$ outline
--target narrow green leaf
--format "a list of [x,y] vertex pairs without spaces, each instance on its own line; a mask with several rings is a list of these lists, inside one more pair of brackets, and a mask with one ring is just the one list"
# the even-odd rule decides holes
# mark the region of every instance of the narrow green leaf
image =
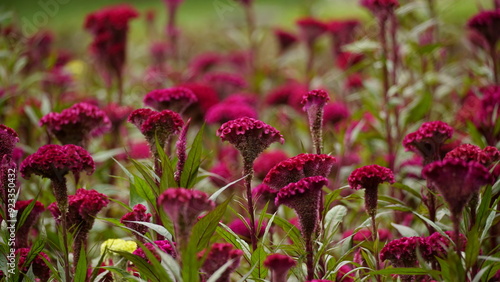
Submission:
[[[143,178],[151,188],[152,189],[157,189],[157,185],[150,172],[148,172],[149,168],[148,168],[143,164],[139,162],[134,159],[130,159],[132,163],[142,176]],[[136,178],[135,176],[134,179]]]
[[87,273],[87,259],[85,250],[83,246],[82,247],[79,251],[80,252],[80,256],[78,262],[75,272],[74,281],[77,282],[84,282],[86,281]]
[[325,230],[326,234],[326,238],[331,238],[344,218],[347,214],[347,209],[345,206],[341,205],[337,205],[328,211],[325,217],[324,223],[326,224],[326,228]]
[[180,184],[181,187],[189,188],[193,187],[196,181],[199,167],[201,162],[201,157],[203,146],[203,140],[204,124],[200,129],[195,138],[193,142],[189,151],[183,171],[181,175]]
[[135,192],[137,192],[138,196],[145,200],[149,203],[154,205],[156,202],[159,195],[156,195],[151,186],[143,179],[137,176],[134,176],[134,183],[133,185],[135,189]]
[[391,223],[392,226],[404,237],[412,237],[417,236],[415,237],[421,236],[415,230],[407,226],[402,225],[394,223]]
[[30,203],[25,209],[21,215],[20,219],[17,223],[17,229],[18,229],[23,225],[27,218],[31,213],[31,212],[37,201],[38,197],[38,194]]
[[171,234],[164,226],[148,222],[136,221],[126,221],[129,222],[138,224],[143,225],[151,229],[164,237],[168,240],[170,241],[172,240],[172,236]]
[[232,244],[238,249],[242,250],[247,261],[251,261],[251,254],[249,245],[242,239],[232,231],[229,227],[222,223],[219,223],[220,226],[217,227],[216,231],[218,235],[222,237],[225,241]]
[[467,234],[467,242],[465,252],[466,256],[465,254],[466,267],[469,268],[473,266],[476,262],[480,251],[480,247],[481,245],[478,237],[479,237],[477,226],[471,229]]
[[[116,253],[133,263],[134,265],[139,271],[143,276],[142,278],[150,280],[154,282],[160,282],[159,278],[155,273],[152,268],[152,267],[147,261],[140,257],[127,252],[116,251]],[[147,248],[142,249],[147,253]]]
[[253,278],[258,278],[262,279],[266,277],[268,271],[266,267],[264,267],[263,263],[267,256],[267,254],[264,249],[263,245],[261,245],[255,250],[254,250],[252,254],[251,259],[252,266],[256,266],[255,267],[252,273]]
[[[274,219],[274,223],[285,231],[290,238],[293,242],[296,247],[300,248],[305,248],[304,243],[300,232],[299,229],[288,221],[280,217],[275,217]],[[268,214],[266,214],[266,218],[270,219],[273,215]]]

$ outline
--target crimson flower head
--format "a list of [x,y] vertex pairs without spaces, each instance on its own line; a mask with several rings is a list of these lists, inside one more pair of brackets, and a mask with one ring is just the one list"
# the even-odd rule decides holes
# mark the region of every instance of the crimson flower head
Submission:
[[33,154],[29,156],[21,163],[20,170],[22,176],[27,179],[33,174],[39,175],[44,178],[48,178],[54,181],[61,181],[62,177],[71,171],[73,174],[78,175],[81,171],[86,171],[88,175],[92,174],[95,169],[93,158],[90,155],[86,150],[78,146],[70,144],[61,146],[61,145],[48,144],[41,147]]
[[118,129],[120,125],[124,122],[133,110],[133,108],[129,106],[121,106],[115,103],[111,103],[106,106],[103,109],[109,119],[114,130]]
[[292,47],[298,40],[297,36],[289,32],[285,31],[281,29],[274,29],[274,34],[277,40],[279,48],[279,52],[282,54],[283,53]]
[[[30,234],[30,230],[37,221],[42,213],[45,209],[44,205],[40,202],[36,201],[32,209],[29,214],[26,218],[22,226],[19,226],[16,233],[16,244],[15,242],[17,248],[28,248],[28,235]],[[23,213],[33,200],[27,200],[25,201],[17,201],[15,207],[17,211],[17,217],[18,223],[20,220]]]
[[181,86],[190,90],[196,95],[198,103],[197,103],[200,108],[201,113],[204,114],[213,106],[219,102],[219,97],[218,99],[217,93],[212,87],[206,84],[200,83],[191,83],[187,84],[182,84]]
[[127,33],[128,31],[128,24],[131,19],[138,17],[138,12],[131,6],[122,4],[114,6],[107,7],[93,13],[87,15],[84,26],[86,30],[92,33],[94,36],[93,42],[91,43],[90,50],[100,64],[109,72],[118,77],[122,77],[123,68],[125,61]]
[[99,109],[98,107],[91,104],[82,102],[76,104],[71,107],[64,110],[60,113],[50,113],[41,118],[40,123],[41,126],[46,125],[50,133],[54,135],[62,144],[73,144],[84,147],[86,146],[91,137],[101,135],[111,128],[111,123],[105,112]]
[[347,52],[341,52],[337,54],[336,59],[336,63],[339,68],[343,70],[347,70],[352,67],[356,65],[362,61],[365,58],[363,54],[359,53]]
[[277,87],[270,91],[265,100],[266,104],[271,106],[278,105],[288,105],[300,113],[302,109],[301,101],[304,93],[308,91],[306,86],[294,81],[292,81]]
[[283,281],[287,281],[287,275],[289,270],[296,265],[296,261],[292,257],[282,254],[270,254],[264,262],[264,266],[270,269],[272,273],[272,281],[276,281],[279,282]]
[[341,121],[345,120],[351,116],[350,112],[348,108],[345,104],[339,102],[336,102],[332,103],[328,103],[324,108],[324,113],[323,124],[324,126],[329,125],[335,126],[341,122]]
[[383,20],[386,20],[388,18],[389,14],[392,14],[397,6],[399,6],[399,4],[398,0],[360,0],[360,4],[372,12],[375,16],[379,17]]
[[[46,254],[42,252],[34,253],[36,256],[33,258],[29,258],[28,255],[30,252],[30,248],[20,248],[16,250],[16,256],[19,256],[18,266],[22,273],[27,273],[29,270],[31,268],[35,277],[39,278],[42,282],[49,281],[51,274],[51,272],[45,261],[50,263],[50,259]],[[28,265],[27,263],[28,259],[32,259]]]
[[253,165],[254,172],[256,177],[260,179],[264,179],[267,174],[274,166],[283,161],[289,158],[286,152],[279,150],[272,150],[274,151],[265,152],[260,155],[255,161]]
[[212,72],[207,74],[203,77],[203,81],[214,88],[218,94],[219,98],[221,99],[225,98],[234,93],[242,90],[248,86],[246,80],[241,76],[237,74],[232,73],[220,72]]
[[294,209],[298,216],[301,228],[300,227],[302,233],[305,238],[311,238],[317,227],[319,220],[319,212],[321,196],[321,189],[329,182],[324,176],[313,176],[311,177],[304,178],[297,182],[288,184],[279,191],[275,200],[275,204],[278,206],[282,204]]
[[[245,219],[245,223],[239,218],[237,218],[231,222],[228,226],[233,232],[241,237],[247,242],[250,242],[251,232],[249,228],[250,224],[250,220],[249,218]],[[264,234],[267,224],[266,222],[262,222],[260,230],[258,232],[257,237],[261,238]],[[255,221],[255,228],[257,231],[259,223]]]
[[481,164],[487,167],[496,162],[500,159],[500,152],[497,148],[490,146],[486,147],[483,151],[480,147],[470,144],[462,144],[454,149],[447,153],[444,159],[461,159],[468,162],[471,161],[476,161]]
[[237,148],[248,163],[252,163],[256,157],[274,142],[278,142],[283,143],[284,141],[283,137],[277,129],[259,120],[254,119],[252,118],[245,117],[233,120],[232,120],[225,123],[218,129],[217,134],[223,141],[227,141]]
[[182,87],[171,87],[173,88],[161,89],[157,89],[150,92],[145,96],[143,101],[146,106],[149,106],[159,111],[165,110],[167,109],[176,112],[181,113],[185,111],[190,105],[197,102],[198,100],[196,96],[190,89]]
[[163,148],[169,139],[170,136],[179,134],[184,124],[183,120],[178,113],[169,110],[165,110],[158,112],[148,109],[139,109],[132,112],[127,120],[136,126],[146,138],[150,146],[151,151],[157,154],[156,137]]
[[354,170],[348,178],[348,183],[351,188],[356,190],[365,189],[365,206],[370,216],[376,212],[378,195],[378,188],[379,184],[386,182],[392,184],[395,182],[393,173],[390,169],[377,165],[367,165]]
[[317,19],[308,17],[310,18],[299,19],[296,23],[298,25],[301,38],[305,42],[309,45],[311,45],[323,34],[328,31],[328,25],[325,23]]
[[275,200],[277,193],[277,191],[271,188],[267,185],[263,183],[259,184],[261,185],[258,185],[252,189],[252,195],[254,199],[256,199],[258,205],[264,208],[267,203],[269,203],[268,208],[268,213],[273,213],[278,209],[275,205]]
[[342,46],[343,46],[353,41],[355,33],[355,29],[361,24],[359,20],[355,19],[347,19],[343,20],[333,20],[328,23],[329,31],[333,39],[334,49],[336,53],[340,53]]
[[498,118],[497,118],[500,114],[500,87],[495,85],[491,85],[484,87],[480,88],[479,91],[482,95],[482,98],[480,100],[480,104],[474,109],[472,109],[472,120],[475,125],[480,133],[484,136],[487,142],[491,146],[495,146],[500,140],[500,132],[496,128],[498,122]]
[[233,249],[232,245],[228,243],[216,243],[212,245],[210,250],[201,268],[202,274],[205,280],[211,276],[225,264],[230,261],[233,261],[219,277],[217,281],[230,281],[230,276],[233,271],[239,266],[241,258],[243,255],[243,251],[237,249]]
[[0,124],[0,160],[6,155],[10,156],[13,153],[16,143],[20,142],[19,141],[18,134],[12,129],[2,124]]
[[489,11],[482,11],[470,18],[467,24],[468,27],[476,32],[476,33],[481,35],[488,43],[490,47],[494,47],[500,38],[498,31],[500,27],[500,10],[491,10]]
[[[421,252],[423,257],[426,261],[433,262],[437,262],[436,258],[446,259],[448,251],[451,245],[451,242],[449,238],[453,238],[453,234],[450,230],[445,232],[448,238],[438,232],[436,232],[429,236],[424,238],[426,244],[423,245]],[[467,243],[467,238],[463,234],[459,234],[460,245],[461,247],[461,251],[465,251]]]
[[148,214],[145,206],[141,204],[139,204],[133,207],[133,211],[126,214],[120,219],[120,222],[126,226],[127,227],[138,232],[139,233],[144,235],[148,231],[148,227],[145,226],[137,223],[130,222],[130,221],[134,221],[149,222],[152,216],[149,212]]
[[484,166],[475,161],[467,162],[460,159],[444,159],[444,160],[434,162],[424,167],[422,171],[422,175],[436,187],[448,204],[452,215],[458,217],[461,213],[463,209],[474,193],[478,192],[482,186],[494,183],[494,178]]
[[189,63],[189,68],[193,74],[193,76],[196,76],[207,73],[219,64],[223,63],[223,58],[220,54],[214,53],[202,53],[202,54],[195,56]]
[[[88,190],[83,188],[77,189],[77,190],[75,195],[68,195],[69,206],[67,214],[68,225],[72,228],[81,228],[85,225],[81,222],[89,222],[93,223],[95,217],[109,202],[107,196],[98,192],[95,190]],[[48,208],[58,223],[60,220],[61,212],[56,203],[52,203]]]
[[[176,253],[175,249],[168,240],[158,240],[153,243],[145,243],[144,245],[155,257],[159,262],[161,260],[161,256],[157,253],[157,249],[175,258],[176,257]],[[139,247],[132,253],[142,258],[150,263],[150,262],[146,254],[142,248]]]
[[417,255],[417,249],[421,247],[421,245],[425,244],[425,240],[420,237],[405,237],[388,242],[380,252],[380,257],[381,261],[389,260],[395,267],[414,267],[418,264]]
[[253,118],[257,119],[258,115],[257,112],[254,108],[249,105],[245,103],[231,103],[223,101],[215,105],[208,110],[205,116],[205,121],[209,124],[222,124],[227,122],[233,120],[244,117]]
[[327,177],[330,173],[332,166],[336,162],[336,158],[332,156],[324,154],[301,154],[281,162],[271,169],[266,176],[263,182],[275,190],[279,190],[289,184],[300,180],[307,177],[318,176]]
[[421,155],[424,159],[424,164],[428,164],[440,158],[439,151],[444,142],[452,137],[453,133],[453,128],[446,123],[441,121],[435,121],[423,123],[417,131],[407,134],[403,141],[403,145],[407,150],[415,152]]
[[301,103],[303,106],[303,110],[307,112],[312,108],[323,108],[330,99],[328,94],[326,91],[319,89],[315,90],[310,91],[303,96]]

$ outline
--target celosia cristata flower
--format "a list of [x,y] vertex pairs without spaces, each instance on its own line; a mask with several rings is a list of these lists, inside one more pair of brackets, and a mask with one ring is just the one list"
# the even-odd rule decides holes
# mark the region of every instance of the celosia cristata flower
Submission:
[[279,48],[279,53],[281,54],[283,53],[292,47],[298,40],[297,36],[289,32],[285,31],[281,29],[274,29],[274,34],[277,40]]
[[481,11],[477,14],[470,18],[467,24],[468,27],[476,32],[482,36],[488,43],[490,47],[494,47],[500,38],[498,31],[500,27],[500,11],[496,10],[489,10],[491,11],[485,10],[487,11]]
[[272,150],[274,151],[265,152],[260,155],[255,161],[253,165],[254,172],[256,177],[260,179],[264,179],[267,174],[274,166],[283,161],[289,158],[286,152],[279,150]]
[[[15,244],[16,248],[29,248],[28,237],[31,230],[30,230],[33,226],[38,220],[41,214],[45,209],[44,205],[40,202],[36,201],[31,211],[27,216],[22,226],[17,226],[16,236],[16,240]],[[22,214],[25,210],[33,200],[29,200],[25,201],[17,201],[15,205],[15,209],[17,210],[17,221],[20,222]]]
[[24,54],[27,59],[26,65],[24,67],[23,72],[27,73],[31,72],[35,70],[44,70],[46,61],[50,56],[51,49],[54,39],[54,35],[49,31],[39,31],[27,38],[27,42],[23,45],[27,47],[27,48]]
[[18,266],[22,273],[27,273],[29,270],[31,268],[35,277],[39,278],[43,282],[48,281],[51,275],[51,272],[45,261],[46,259],[50,264],[50,259],[45,253],[41,252],[36,253],[36,257],[28,264],[26,264],[30,250],[30,248],[20,248],[16,250],[16,256],[19,256]]
[[296,265],[296,261],[291,257],[287,255],[281,254],[270,254],[264,262],[264,266],[270,269],[272,273],[271,281],[282,282],[286,282],[288,273],[289,270]]
[[275,202],[277,206],[283,204],[295,210],[298,216],[302,233],[305,238],[310,238],[316,229],[319,221],[319,208],[321,196],[321,189],[329,182],[324,176],[313,176],[311,177],[307,177],[302,179],[297,182],[291,183],[280,189],[276,197]]
[[[144,245],[155,257],[159,262],[161,259],[160,255],[158,254],[156,250],[158,249],[163,252],[175,258],[176,256],[176,252],[175,247],[171,245],[171,243],[167,240],[158,240],[153,243],[148,243],[144,244]],[[146,254],[142,248],[138,248],[132,253],[144,259],[149,262],[150,262]]]
[[[229,282],[231,273],[239,266],[241,258],[243,255],[243,251],[236,249],[234,249],[232,245],[227,243],[214,243],[211,247],[209,252],[201,268],[202,276],[204,279],[208,279],[212,275],[225,264],[229,261],[233,261],[226,269],[223,273],[221,273],[217,281],[224,282]],[[203,256],[203,253],[199,255]]]
[[484,136],[487,142],[491,146],[495,146],[500,140],[500,131],[497,130],[498,118],[496,117],[500,116],[500,86],[492,85],[479,89],[479,91],[482,95],[480,102],[476,109],[473,110],[472,115],[472,120],[474,124],[477,128],[480,133]]
[[287,105],[291,107],[300,113],[302,107],[301,103],[304,92],[305,94],[308,90],[307,87],[304,85],[294,81],[292,81],[277,87],[270,91],[266,98],[265,103],[272,106],[279,105]]
[[316,40],[323,34],[328,31],[328,25],[320,20],[313,18],[305,18],[299,19],[296,23],[299,28],[300,36],[303,41],[308,45],[313,45]]
[[133,241],[129,240],[117,239],[108,239],[102,243],[100,249],[101,255],[104,254],[107,256],[113,256],[115,251],[116,252],[124,252],[133,253],[137,248],[137,243]]
[[222,124],[232,120],[244,117],[253,118],[257,118],[258,116],[257,111],[252,107],[245,103],[229,103],[223,101],[211,107],[207,112],[205,116],[205,121],[209,124]]
[[129,25],[129,21],[138,16],[138,12],[132,7],[128,5],[117,5],[104,8],[91,14],[87,15],[84,26],[86,30],[90,31],[95,36],[90,46],[91,53],[96,57],[97,61],[104,69],[103,74],[108,83],[110,84],[109,73],[121,79],[126,56],[126,44]]
[[406,149],[420,154],[424,159],[424,165],[428,164],[439,159],[440,158],[439,151],[444,142],[452,137],[453,133],[453,128],[441,121],[435,121],[423,123],[417,131],[407,134],[403,141],[403,145]]
[[111,128],[111,123],[105,112],[101,110],[97,107],[91,104],[81,102],[83,103],[78,103],[69,108],[64,110],[60,113],[49,113],[40,119],[40,126],[46,126],[50,133],[54,135],[63,145],[69,144],[73,144],[84,147],[86,146],[91,137],[102,135]]
[[347,70],[361,62],[364,58],[364,55],[359,53],[347,52],[341,52],[337,54],[336,59],[336,64],[339,68],[343,70]]
[[338,102],[332,102],[334,103],[329,103],[325,105],[324,109],[323,126],[330,126],[328,125],[334,126],[338,125],[341,121],[345,120],[350,117],[350,112],[348,108],[345,104]]
[[[427,242],[421,246],[421,252],[422,256],[426,261],[433,262],[437,262],[437,258],[446,259],[449,250],[451,245],[451,241],[446,237],[438,232],[436,232],[431,235],[422,239]],[[462,234],[460,234],[460,241],[461,251],[465,251],[466,246],[467,242],[467,238]],[[453,235],[451,231],[444,232],[451,238],[453,238]]]
[[416,267],[418,262],[417,257],[417,249],[421,247],[425,242],[424,238],[418,237],[405,237],[388,242],[380,252],[380,259],[383,261],[388,260],[396,267]]
[[190,90],[196,95],[198,101],[197,105],[198,105],[202,114],[205,114],[210,108],[218,103],[219,99],[216,91],[212,87],[207,84],[199,83],[190,83],[186,84],[179,85]]
[[219,72],[211,72],[213,73],[208,73],[203,77],[203,81],[214,88],[218,94],[218,97],[221,99],[225,98],[232,94],[240,91],[247,87],[248,85],[244,78],[239,75],[231,73]]
[[261,207],[259,208],[264,208],[266,204],[268,204],[268,208],[267,212],[271,214],[277,211],[277,207],[275,204],[275,199],[278,191],[269,187],[269,186],[263,183],[260,184],[252,189],[252,197],[257,200],[256,204]]
[[334,52],[337,54],[341,52],[343,46],[350,43],[354,40],[355,29],[361,24],[359,20],[355,19],[347,19],[343,20],[333,20],[327,23],[328,25],[328,30],[333,40]]
[[447,153],[444,159],[461,159],[468,162],[471,161],[476,161],[487,167],[496,161],[500,160],[500,152],[497,148],[490,146],[486,147],[483,151],[480,147],[470,144],[462,144],[451,151]]
[[182,87],[173,87],[171,88],[161,89],[157,89],[150,92],[145,96],[143,101],[146,106],[149,106],[159,111],[166,110],[170,110],[178,113],[182,113],[192,104],[197,102],[198,100],[196,96],[190,89]]
[[394,13],[395,8],[400,5],[399,4],[398,0],[360,0],[360,4],[369,10],[376,16],[380,18],[382,20],[386,20],[390,14]]
[[315,149],[316,154],[321,154],[322,150],[322,131],[323,119],[324,107],[330,99],[328,94],[326,91],[317,89],[307,92],[303,97],[301,103],[303,106],[303,110],[307,113],[309,125],[313,143],[314,151]]
[[103,108],[103,110],[109,119],[111,123],[111,126],[114,131],[118,130],[120,126],[127,118],[133,110],[133,108],[129,106],[121,106],[115,103],[111,103],[109,104]]
[[[120,220],[120,222],[129,228],[143,235],[146,234],[149,228],[144,225],[132,222],[131,221],[149,222],[152,216],[149,212],[148,214],[145,205],[139,204],[134,206],[132,211],[124,215]],[[144,240],[139,234],[134,234],[140,242]]]
[[291,183],[296,182],[304,178],[314,176],[319,176],[328,177],[332,167],[336,160],[335,157],[324,154],[300,154],[296,156],[281,162],[271,169],[268,173],[263,182],[273,189],[278,190]]
[[225,123],[218,129],[217,134],[223,141],[227,141],[236,147],[240,151],[245,161],[252,163],[258,155],[273,143],[278,142],[283,143],[284,141],[283,136],[273,127],[261,121],[251,118],[243,117],[238,119],[232,120]]
[[0,161],[5,155],[9,156],[13,153],[15,146],[19,141],[18,135],[13,129],[6,126],[2,124],[0,124]]
[[210,200],[207,194],[201,191],[191,189],[179,188],[169,188],[160,195],[158,199],[158,204],[165,212],[173,222],[176,235],[177,242],[186,243],[188,239],[192,227],[193,227],[201,213],[212,210],[215,206],[214,202]]
[[444,159],[444,160],[431,163],[422,170],[422,176],[432,183],[434,187],[438,189],[444,199],[448,203],[452,216],[459,217],[463,209],[473,194],[479,191],[482,186],[493,183],[494,178],[484,166],[474,161],[469,162],[459,159]]
[[223,63],[223,58],[220,54],[214,53],[202,53],[202,54],[195,56],[189,63],[189,68],[192,73],[194,77],[207,73],[219,64]]
[[377,165],[369,165],[354,170],[348,178],[349,185],[352,189],[359,190],[365,188],[365,206],[368,212],[371,216],[376,213],[378,196],[378,186],[382,183],[387,182],[391,184],[395,182],[393,173],[390,169]]

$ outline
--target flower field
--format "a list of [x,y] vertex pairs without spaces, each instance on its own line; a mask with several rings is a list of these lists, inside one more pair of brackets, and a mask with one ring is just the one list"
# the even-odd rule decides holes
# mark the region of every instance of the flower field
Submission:
[[[300,15],[289,19],[276,8],[288,5],[278,1],[276,7],[253,0],[213,0],[211,5],[225,27],[208,17],[196,19],[197,29],[185,24],[186,7],[194,7],[193,0],[158,0],[160,9],[142,9],[129,3],[102,5],[84,16],[73,36],[62,26],[51,29],[35,23],[55,18],[68,2],[53,0],[51,10],[39,10],[26,26],[26,17],[9,10],[0,10],[0,281],[162,281],[183,282],[268,281],[428,281],[487,282],[500,281],[500,52],[500,0],[462,1],[458,4],[434,0],[358,0],[356,11],[337,12],[327,15],[336,1],[290,1],[289,9],[300,9]],[[466,15],[460,5],[476,8]]]

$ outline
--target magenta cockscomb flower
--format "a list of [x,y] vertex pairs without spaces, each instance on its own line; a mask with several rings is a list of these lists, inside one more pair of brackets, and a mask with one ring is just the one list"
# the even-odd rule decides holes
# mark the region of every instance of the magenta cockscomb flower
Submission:
[[[123,69],[125,64],[126,54],[126,45],[128,29],[130,20],[138,16],[138,12],[132,7],[123,3],[122,5],[110,6],[90,14],[86,18],[84,26],[86,30],[93,34],[94,38],[90,46],[90,50],[99,66],[102,74],[107,84],[111,86],[111,77],[117,77],[119,87],[121,90],[123,77]],[[122,91],[120,90],[118,102],[121,104],[121,95]]]
[[[209,278],[218,270],[229,261],[233,262],[226,268],[226,269],[219,277],[216,281],[225,282],[229,282],[231,273],[235,271],[238,267],[240,263],[241,258],[243,255],[243,251],[236,249],[234,249],[232,245],[228,243],[214,243],[211,247],[201,268],[202,276],[205,282]],[[198,256],[203,256],[203,253]]]
[[282,54],[288,50],[298,41],[298,37],[294,34],[281,29],[275,29],[274,31],[274,35],[276,38],[278,45],[279,49],[279,53]]
[[266,204],[268,204],[268,208],[267,212],[272,214],[272,213],[276,212],[278,208],[275,204],[275,199],[277,195],[278,191],[269,187],[269,186],[263,183],[259,184],[261,185],[258,185],[252,189],[252,196],[255,200],[256,198],[256,203],[259,208],[264,208]]
[[253,165],[254,173],[255,171],[255,176],[259,179],[264,179],[267,174],[274,166],[283,161],[289,158],[286,152],[281,150],[274,150],[272,151],[264,152],[256,159]]
[[354,91],[364,86],[364,80],[363,76],[359,73],[353,73],[347,77],[344,87],[348,90]]
[[363,54],[350,52],[341,52],[337,54],[336,59],[336,65],[342,70],[347,70],[363,61],[365,57]]
[[424,165],[428,164],[441,158],[440,157],[439,151],[444,142],[452,137],[453,133],[453,128],[446,123],[441,121],[435,121],[423,123],[417,131],[407,134],[403,141],[403,145],[407,150],[415,152],[421,155],[424,159]]
[[281,254],[272,254],[268,256],[264,262],[264,266],[270,269],[272,274],[270,275],[272,276],[271,281],[276,282],[286,282],[289,270],[297,264],[295,260],[291,257],[287,255]]
[[27,42],[23,44],[27,47],[24,54],[22,54],[26,56],[27,60],[26,64],[23,69],[23,72],[29,73],[36,70],[42,70],[46,68],[46,61],[50,56],[53,40],[54,42],[54,35],[51,31],[43,30],[37,32],[31,36],[27,38]]
[[482,186],[493,183],[493,177],[485,167],[477,162],[473,161],[469,162],[459,159],[446,159],[444,160],[435,162],[428,165],[422,170],[422,175],[434,185],[448,204],[451,212],[455,216],[459,216],[472,195],[472,193],[479,191]]
[[395,182],[393,173],[390,169],[377,165],[369,165],[354,170],[350,175],[348,179],[349,184],[351,188],[356,190],[365,189],[365,206],[369,214],[372,215],[376,213],[377,206],[378,192],[378,186],[385,182],[392,184]]
[[214,202],[210,200],[207,194],[201,191],[191,189],[179,188],[169,188],[160,195],[158,199],[158,205],[162,207],[165,212],[173,222],[175,231],[176,239],[178,243],[182,244],[186,243],[189,238],[191,230],[200,215],[204,212],[212,210],[215,206]]
[[[30,248],[20,248],[16,250],[16,254],[19,258],[18,263],[19,270],[23,273],[27,273],[29,270],[31,268],[35,277],[37,277],[40,281],[44,282],[49,281],[51,274],[51,270],[47,265],[45,261],[51,262],[50,258],[45,253],[41,252],[35,253],[36,256],[34,258],[28,258],[28,255],[31,250]],[[30,263],[26,264],[28,259],[32,259]]]
[[167,109],[179,113],[183,113],[191,104],[195,103],[199,100],[194,93],[190,89],[182,87],[173,87],[171,88],[161,89],[157,89],[150,92],[145,96],[143,101],[145,105],[153,108],[159,111],[165,110]]
[[475,145],[469,144],[462,144],[454,149],[447,153],[444,159],[459,159],[463,160],[467,162],[471,161],[475,161],[487,167],[496,162],[500,159],[500,152],[497,148],[490,146],[486,147],[484,150],[479,147]]
[[68,196],[68,211],[63,214],[56,203],[52,203],[48,208],[58,223],[62,221],[61,219],[66,218],[69,232],[75,232],[75,236],[73,244],[74,256],[73,262],[75,267],[77,266],[81,249],[86,250],[87,248],[87,237],[94,223],[96,215],[109,204],[109,200],[106,195],[100,193],[95,190],[89,190],[82,188],[76,190],[76,194]]
[[277,206],[283,204],[295,210],[299,220],[301,232],[305,240],[306,250],[307,279],[314,279],[313,251],[312,237],[318,227],[320,218],[320,204],[322,192],[322,188],[329,182],[325,177],[319,176],[314,176],[301,179],[300,181],[290,184],[284,187],[278,192],[275,202]]
[[[40,202],[36,201],[31,211],[27,216],[23,224],[17,228],[16,235],[16,240],[15,244],[16,248],[28,248],[29,246],[28,239],[31,229],[35,224],[38,220],[41,214],[45,209],[44,205]],[[22,214],[33,200],[28,200],[24,201],[17,201],[15,207],[17,211],[17,221],[20,222]]]
[[[45,73],[42,82],[42,87],[46,93],[48,93],[50,98],[55,99],[59,98],[58,96],[54,96],[54,94],[59,95],[65,93],[73,84],[73,79],[71,75],[61,67],[56,67]],[[51,100],[51,102],[55,102],[55,100]]]
[[475,125],[478,129],[480,133],[484,136],[487,142],[491,146],[495,146],[500,140],[500,131],[497,130],[498,122],[498,116],[500,116],[500,86],[493,85],[485,87],[478,90],[482,95],[480,100],[480,104],[475,110],[472,114],[472,120]]
[[317,89],[307,92],[303,97],[301,103],[304,107],[301,109],[307,113],[309,125],[310,130],[313,143],[314,150],[316,154],[322,154],[322,129],[323,121],[324,107],[330,99],[328,94],[326,91]]
[[[436,232],[431,235],[422,239],[427,243],[422,246],[421,251],[422,256],[426,261],[433,262],[437,262],[437,258],[446,259],[448,251],[451,247],[451,240],[438,232]],[[460,241],[461,251],[465,251],[466,246],[467,242],[467,238],[463,234],[459,234]],[[444,232],[451,238],[453,238],[453,232],[449,231]]]
[[[132,211],[128,213],[121,217],[120,222],[129,228],[143,235],[147,233],[149,229],[147,226],[138,223],[130,222],[132,221],[149,222],[152,216],[149,212],[148,214],[145,206],[141,204],[138,204],[134,206]],[[139,235],[134,233],[134,235],[139,241],[144,242],[144,238]]]
[[[250,224],[250,220],[249,218],[245,219],[244,223],[240,218],[236,218],[238,219],[233,220],[228,226],[233,232],[241,237],[247,242],[251,242],[250,237],[251,239],[251,228],[249,228]],[[267,224],[266,222],[262,222],[262,223],[257,235],[258,238],[261,238],[264,234]],[[258,222],[255,222],[255,229],[258,229]]]
[[[161,256],[159,255],[157,251],[158,249],[163,252],[175,258],[177,255],[175,248],[175,244],[173,247],[172,244],[167,240],[158,240],[153,243],[145,243],[144,245],[155,257],[158,261],[161,261]],[[139,247],[132,253],[142,258],[150,263],[150,261],[147,256],[143,249]]]
[[418,263],[417,255],[417,251],[425,242],[424,238],[418,237],[405,237],[388,242],[380,252],[380,257],[381,261],[389,260],[395,267],[416,267]]
[[215,53],[203,53],[194,57],[189,63],[189,68],[192,73],[194,77],[205,74],[205,73],[209,72],[218,65],[222,63],[224,59],[222,55]]
[[236,74],[223,72],[212,72],[207,74],[203,77],[203,81],[214,88],[218,94],[219,99],[223,99],[234,93],[239,92],[248,86],[246,80],[241,76]]
[[349,118],[351,114],[347,106],[347,105],[344,104],[340,102],[332,102],[334,103],[329,103],[325,105],[324,109],[323,126],[336,126],[341,122]]
[[308,91],[306,86],[294,81],[292,81],[277,87],[270,91],[265,100],[266,104],[271,106],[280,105],[286,105],[290,106],[297,111],[300,112],[302,111],[302,107],[301,103],[304,92],[305,93]]
[[[372,231],[371,230],[367,228],[363,228],[363,229],[358,230],[354,235],[353,234],[353,230],[349,230],[345,231],[342,235],[343,238],[346,238],[350,236],[353,235],[352,239],[355,244],[357,244],[363,241],[369,240],[371,241],[375,239],[372,235]],[[387,241],[391,239],[393,237],[391,232],[387,229],[379,229],[378,232],[378,237],[379,241]]]
[[328,31],[328,25],[325,23],[317,19],[308,17],[310,18],[304,18],[297,20],[296,24],[299,28],[300,38],[308,45],[313,45],[316,40],[322,35]]
[[481,11],[468,20],[467,26],[479,34],[488,42],[489,46],[495,46],[500,38],[500,36],[497,31],[500,27],[500,11],[496,10],[484,10],[486,11]]
[[360,0],[360,4],[369,10],[376,16],[382,19],[382,20],[387,19],[387,18],[390,14],[394,13],[394,11],[399,5],[399,4],[398,0]]
[[319,155],[317,154],[301,154],[281,162],[271,169],[266,176],[263,182],[273,189],[278,190],[293,182],[297,182],[305,177],[318,176],[328,177],[330,173],[332,166],[336,162],[336,158],[332,156],[324,154]]
[[198,101],[197,105],[198,105],[202,114],[204,114],[213,106],[219,102],[219,99],[216,91],[212,87],[207,84],[199,83],[190,83],[181,85],[180,86],[191,90],[196,96]]
[[257,119],[258,115],[257,111],[249,105],[245,103],[228,103],[224,101],[215,105],[208,110],[205,116],[205,121],[209,124],[222,124],[227,122],[233,120],[244,117],[252,118]]
[[330,34],[333,41],[333,46],[334,46],[333,50],[336,55],[341,52],[343,46],[350,43],[354,40],[355,36],[355,31],[361,24],[359,20],[355,19],[345,19],[343,20],[333,20],[327,23],[328,25],[328,30]]
[[18,135],[13,129],[6,126],[2,124],[0,124],[0,161],[5,155],[10,156],[11,156],[14,150],[16,143],[18,143],[19,139]]
[[242,117],[225,123],[218,129],[217,134],[223,141],[227,141],[238,149],[246,162],[251,165],[258,155],[273,143],[278,142],[283,143],[284,141],[283,137],[278,130],[263,122],[252,118]]
[[71,107],[62,111],[61,113],[49,113],[40,119],[40,125],[43,126],[45,125],[50,133],[56,137],[63,145],[70,144],[74,144],[85,148],[92,136],[93,137],[101,135],[111,128],[111,123],[105,112],[93,105],[88,103],[77,103]]
[[118,130],[120,126],[127,118],[133,110],[133,108],[129,106],[121,106],[115,103],[111,103],[106,106],[103,109],[106,115],[109,119],[111,123],[112,132]]

